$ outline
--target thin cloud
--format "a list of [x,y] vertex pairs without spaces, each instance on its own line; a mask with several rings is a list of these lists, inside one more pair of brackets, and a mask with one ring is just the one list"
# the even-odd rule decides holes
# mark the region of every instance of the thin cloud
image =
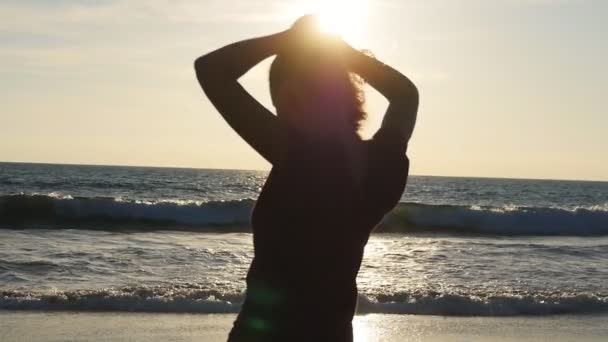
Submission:
[[55,32],[59,30],[78,27],[87,28],[103,25],[119,25],[124,26],[138,24],[157,24],[165,22],[184,23],[235,22],[255,22],[274,21],[283,19],[286,6],[286,2],[277,0],[259,2],[245,1],[235,1],[227,2],[219,0],[198,1],[192,0],[169,1],[165,0],[129,1],[125,0],[117,1],[60,1],[52,6],[47,3],[36,5],[29,3],[22,4],[15,1],[4,2],[0,4],[0,31],[28,31],[49,30]]

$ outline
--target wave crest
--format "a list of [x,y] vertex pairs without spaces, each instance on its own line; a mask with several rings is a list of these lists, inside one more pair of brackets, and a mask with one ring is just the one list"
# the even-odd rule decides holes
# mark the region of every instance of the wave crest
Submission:
[[74,225],[82,224],[103,223],[106,227],[121,224],[137,223],[141,224],[160,225],[167,229],[177,225],[190,226],[238,225],[242,226],[247,225],[254,201],[250,199],[208,202],[163,200],[157,201],[130,201],[119,198],[58,196],[52,195],[24,195],[0,196],[0,222],[9,224],[42,223],[50,224],[67,222]]
[[[117,198],[59,196],[55,194],[48,195],[22,195],[0,196],[0,223],[11,228],[28,227],[31,222],[59,228],[65,227],[68,222],[70,227],[110,229],[133,229],[142,226],[146,228],[202,230],[211,229],[222,231],[235,230],[245,232],[250,231],[249,220],[255,201],[251,199],[208,202],[169,200],[147,201],[133,201]],[[433,205],[410,203],[400,203],[384,220],[375,232],[407,233],[412,232],[435,232],[463,234],[502,235],[560,235],[577,236],[608,235],[608,205],[577,209],[521,207],[510,206],[500,207]]]
[[[524,294],[502,293],[490,294],[468,293],[448,293],[419,292],[415,293],[399,293],[387,295],[359,295],[358,313],[380,313],[467,316],[493,316],[538,315],[593,313],[608,313],[608,297],[597,294],[578,293],[532,293]],[[14,291],[0,292],[0,309],[11,310],[109,311],[127,312],[198,313],[235,313],[239,311],[244,297],[243,293],[228,293],[199,288],[149,287],[131,287],[120,289],[86,290],[45,293]],[[320,310],[324,303],[319,303]]]
[[401,204],[385,220],[383,230],[388,231],[400,232],[409,231],[433,231],[496,235],[566,235],[575,236],[608,235],[608,206],[598,206],[587,208],[582,207],[574,209],[525,207],[509,206],[502,207],[476,206],[429,205],[421,204]]

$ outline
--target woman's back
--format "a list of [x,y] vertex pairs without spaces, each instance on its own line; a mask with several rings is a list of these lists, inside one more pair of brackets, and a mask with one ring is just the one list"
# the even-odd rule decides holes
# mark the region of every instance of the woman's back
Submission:
[[[254,316],[260,327],[271,327],[266,338],[279,335],[291,339],[322,333],[324,337],[340,331],[341,324],[347,332],[355,310],[357,298],[356,277],[362,260],[364,247],[372,230],[387,212],[396,205],[404,189],[409,165],[408,158],[393,147],[389,130],[380,130],[372,140],[361,142],[367,163],[362,181],[349,177],[350,162],[343,148],[292,140],[287,157],[283,163],[273,168],[261,193],[252,216],[255,256],[247,278],[248,288],[247,299],[236,326],[246,326]],[[263,328],[259,333],[266,335]]]

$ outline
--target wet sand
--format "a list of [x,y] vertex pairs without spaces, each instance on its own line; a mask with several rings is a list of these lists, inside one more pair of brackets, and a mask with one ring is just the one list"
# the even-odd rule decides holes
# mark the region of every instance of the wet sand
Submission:
[[[0,341],[6,342],[21,341],[224,341],[236,315],[230,314],[157,314],[125,313],[35,312],[11,311],[0,311]],[[455,317],[371,314],[356,317],[354,321],[355,341],[535,341],[608,341],[608,315],[545,316],[541,317]]]

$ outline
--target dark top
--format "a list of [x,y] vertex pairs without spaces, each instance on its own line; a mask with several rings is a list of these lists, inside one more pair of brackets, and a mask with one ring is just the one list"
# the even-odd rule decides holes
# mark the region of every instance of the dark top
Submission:
[[348,341],[352,339],[351,322],[355,312],[357,299],[356,277],[362,260],[364,248],[373,229],[398,202],[404,190],[409,168],[409,161],[405,154],[406,144],[397,132],[387,128],[381,128],[372,139],[364,142],[368,155],[366,174],[362,183],[357,184],[351,175],[344,151],[336,147],[316,145],[292,132],[289,136],[288,156],[279,164],[273,167],[260,194],[252,215],[254,243],[254,258],[247,276],[247,293],[244,305],[231,334],[230,341],[273,341],[277,340]]

